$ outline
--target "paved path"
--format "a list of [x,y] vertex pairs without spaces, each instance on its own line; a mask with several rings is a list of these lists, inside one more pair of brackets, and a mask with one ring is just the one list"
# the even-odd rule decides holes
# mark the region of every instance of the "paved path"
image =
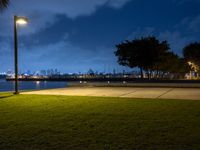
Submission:
[[26,92],[21,93],[24,94],[31,94],[50,95],[58,95],[77,96],[92,96],[111,97],[119,97],[138,98],[150,98],[169,99],[181,99],[196,100],[200,100],[200,89],[196,88],[142,88],[124,87],[69,87],[67,88],[55,89]]

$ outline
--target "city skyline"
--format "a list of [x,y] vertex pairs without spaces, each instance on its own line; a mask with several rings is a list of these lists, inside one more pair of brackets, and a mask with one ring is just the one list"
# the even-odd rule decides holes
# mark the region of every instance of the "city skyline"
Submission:
[[26,27],[19,27],[19,69],[23,71],[26,70],[41,70],[45,68],[56,68],[62,72],[68,73],[71,72],[87,72],[90,68],[102,72],[106,68],[111,71],[116,68],[121,71],[125,69],[130,70],[118,65],[114,52],[116,50],[115,45],[125,40],[129,40],[143,36],[153,35],[157,37],[161,40],[167,40],[174,52],[180,55],[183,47],[191,42],[198,41],[200,37],[200,12],[199,8],[200,4],[200,0],[183,0],[179,1],[175,0],[163,1],[156,0],[152,1],[142,0],[96,0],[92,1],[86,0],[84,2],[79,0],[70,1],[72,0],[64,1],[60,0],[56,1],[50,0],[44,0],[36,5],[33,0],[28,1],[20,0],[17,2],[11,1],[9,8],[3,12],[0,16],[1,23],[0,28],[0,72],[6,72],[8,69],[13,70],[13,14],[25,16],[31,20]]

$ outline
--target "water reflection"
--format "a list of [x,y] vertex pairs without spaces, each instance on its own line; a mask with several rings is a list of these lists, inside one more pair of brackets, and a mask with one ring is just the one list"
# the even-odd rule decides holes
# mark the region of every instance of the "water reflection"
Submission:
[[40,87],[40,81],[36,81],[36,89],[39,89]]
[[[41,81],[20,81],[19,84],[19,89],[22,90],[36,90],[43,89],[60,88],[67,87],[67,82],[57,82]],[[14,89],[15,82],[11,81],[0,80],[0,92],[5,91],[13,91]]]

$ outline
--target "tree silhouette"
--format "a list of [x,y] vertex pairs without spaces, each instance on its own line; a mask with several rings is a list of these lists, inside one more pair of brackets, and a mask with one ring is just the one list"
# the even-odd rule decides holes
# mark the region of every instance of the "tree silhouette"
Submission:
[[172,52],[171,51],[164,53],[161,57],[160,55],[160,60],[156,66],[156,76],[159,78],[163,78],[166,73],[170,73],[175,72],[176,68],[177,68],[176,65],[178,63],[179,59],[179,57]]
[[160,77],[163,78],[164,74],[169,74],[173,77],[170,78],[174,78],[176,79],[180,78],[184,78],[185,74],[189,72],[190,70],[188,65],[187,64],[187,63],[184,58],[181,58],[177,55],[172,52],[167,52],[164,57],[160,66],[160,68],[159,68],[162,74]]
[[10,0],[0,0],[0,8],[1,12],[4,8],[7,8]]
[[115,53],[115,54],[118,58],[118,62],[120,65],[127,66],[131,68],[137,67],[140,69],[141,77],[142,79],[144,70],[147,74],[149,79],[151,78],[152,71],[158,69],[158,66],[162,59],[162,56],[170,49],[168,44],[165,40],[161,42],[154,37],[144,37],[146,38],[136,39],[132,41],[126,41],[120,44],[116,45],[117,49],[117,50]]

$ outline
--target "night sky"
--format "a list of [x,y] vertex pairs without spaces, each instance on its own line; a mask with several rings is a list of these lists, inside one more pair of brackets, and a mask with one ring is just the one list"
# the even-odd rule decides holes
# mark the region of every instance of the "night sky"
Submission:
[[114,55],[115,45],[124,40],[138,38],[142,36],[154,35],[161,40],[168,40],[172,50],[181,56],[183,46],[191,42],[200,41],[200,0],[11,0],[10,6],[0,16],[0,72],[6,71],[10,69],[13,70],[13,14],[29,17],[29,25],[19,27],[19,65],[21,71],[29,70],[34,71],[38,70],[56,68],[62,72],[68,73],[87,72],[90,68],[102,72],[111,72],[114,68],[118,71],[122,71],[124,68],[119,66]]

